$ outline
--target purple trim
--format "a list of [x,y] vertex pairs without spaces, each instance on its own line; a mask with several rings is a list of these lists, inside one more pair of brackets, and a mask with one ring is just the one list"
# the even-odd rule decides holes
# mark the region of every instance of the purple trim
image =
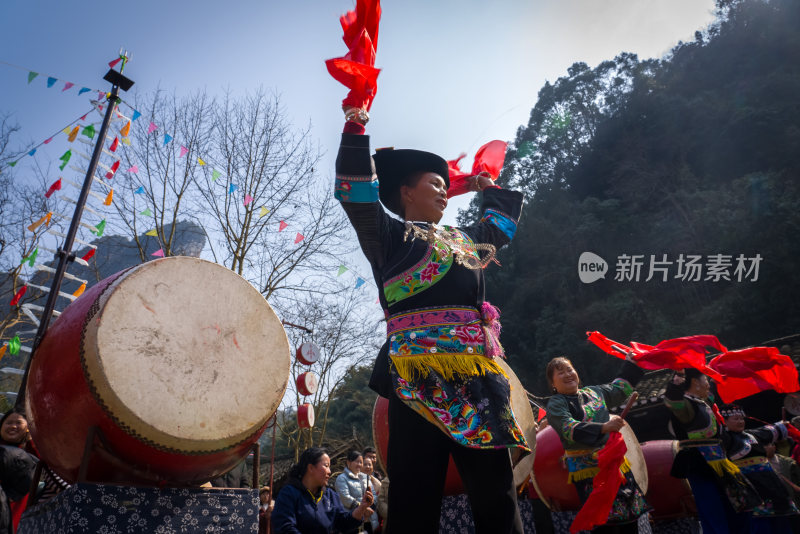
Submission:
[[392,316],[387,321],[387,337],[399,331],[415,328],[443,325],[463,325],[481,322],[481,317],[477,309],[469,307],[448,307],[444,308],[426,308],[413,310]]

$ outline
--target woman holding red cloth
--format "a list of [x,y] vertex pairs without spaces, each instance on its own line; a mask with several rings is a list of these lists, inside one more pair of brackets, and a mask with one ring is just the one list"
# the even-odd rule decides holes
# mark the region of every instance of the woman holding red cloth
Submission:
[[[546,368],[547,380],[554,392],[546,406],[547,420],[557,433],[565,450],[565,459],[569,474],[569,482],[574,484],[582,502],[586,503],[593,489],[593,481],[598,472],[598,453],[608,441],[610,432],[618,432],[626,422],[618,416],[610,416],[608,409],[621,404],[633,393],[633,388],[643,376],[642,370],[630,361],[625,361],[617,379],[608,384],[595,386],[581,387],[579,376],[568,358],[558,357],[550,361]],[[593,532],[613,533],[638,533],[638,518],[649,509],[642,492],[635,480],[627,460],[620,467],[624,479],[611,506],[606,525],[595,528]]]
[[[438,532],[441,500],[449,456],[453,457],[470,498],[477,532],[497,534],[522,532],[509,453],[509,448],[529,449],[511,408],[509,381],[495,359],[502,356],[497,310],[484,301],[484,268],[497,250],[512,239],[522,207],[522,193],[496,188],[487,176],[471,177],[472,190],[483,192],[483,216],[476,225],[460,228],[438,225],[447,204],[448,163],[438,155],[416,150],[378,150],[372,157],[368,137],[364,135],[365,109],[345,109],[347,119],[336,163],[336,196],[347,213],[380,288],[379,299],[387,318],[387,339],[376,360],[369,387],[389,399],[388,477],[391,481],[388,516],[389,532]],[[387,215],[384,206],[403,220]]]

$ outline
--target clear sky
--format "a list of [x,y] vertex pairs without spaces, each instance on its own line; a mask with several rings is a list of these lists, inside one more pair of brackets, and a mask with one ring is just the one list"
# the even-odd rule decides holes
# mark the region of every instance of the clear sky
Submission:
[[[0,63],[0,112],[13,112],[24,140],[41,141],[88,109],[87,95],[77,96],[79,86],[108,88],[102,77],[121,46],[133,52],[126,74],[136,81],[134,91],[149,92],[159,88],[183,94],[202,88],[215,95],[227,88],[238,94],[263,85],[280,93],[288,115],[298,125],[312,124],[314,137],[325,154],[326,168],[332,167],[342,121],[340,103],[347,91],[329,76],[322,61],[345,53],[338,16],[355,5],[353,0],[262,0],[196,1],[68,2],[52,0],[5,0],[0,3],[0,60],[43,73],[29,86],[26,72]],[[582,61],[592,66],[623,51],[659,58],[680,40],[689,40],[713,19],[713,0],[384,0],[376,65],[383,68],[368,130],[374,147],[389,146],[426,149],[450,158],[492,139],[513,140],[518,127],[526,123],[541,85],[562,75],[573,62]],[[75,83],[78,87],[62,93],[63,82],[47,90],[44,74]],[[454,202],[444,222],[452,222],[459,202]]]

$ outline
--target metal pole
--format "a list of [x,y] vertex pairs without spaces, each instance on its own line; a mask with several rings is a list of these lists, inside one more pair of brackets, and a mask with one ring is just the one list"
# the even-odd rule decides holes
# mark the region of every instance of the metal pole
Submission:
[[67,265],[75,259],[72,249],[100,156],[102,152],[111,119],[117,103],[121,80],[128,80],[118,73],[110,70],[120,78],[112,76],[113,85],[107,101],[108,105],[83,184],[63,246],[59,248],[57,254],[59,261],[34,341],[30,357],[27,362],[15,405],[15,410],[24,411],[25,403],[26,388],[30,366],[35,356],[36,351],[46,332],[52,315]]

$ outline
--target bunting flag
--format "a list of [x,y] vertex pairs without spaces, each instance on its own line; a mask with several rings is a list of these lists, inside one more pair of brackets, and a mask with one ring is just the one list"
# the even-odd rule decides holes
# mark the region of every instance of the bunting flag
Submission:
[[11,167],[17,166],[15,165],[17,164],[19,160],[12,162],[8,164]]
[[81,259],[88,262],[88,260],[92,258],[95,254],[97,249],[91,248],[90,249],[87,253],[83,255]]
[[168,144],[172,140],[172,136],[165,134],[164,137],[163,144],[164,146]]
[[79,92],[78,95],[81,95],[87,92],[90,92],[91,90],[91,89],[86,87],[82,87]]
[[62,179],[60,178],[50,186],[46,192],[44,196],[49,199],[54,192],[57,191],[61,190],[62,186]]
[[14,355],[18,354],[20,350],[21,344],[20,340],[19,335],[15,335],[12,339],[8,341],[8,350],[9,354]]
[[48,144],[54,139],[51,137],[47,139],[42,143],[44,144]]
[[79,126],[75,126],[70,132],[68,128],[64,130],[69,132],[68,133],[68,141],[70,142],[74,142],[80,130]]
[[28,74],[28,82],[29,84],[37,77],[39,73],[31,71]]
[[118,169],[120,165],[120,160],[118,160],[114,162],[114,163],[111,167],[110,171],[106,173],[105,178],[108,179],[112,179],[114,175]]
[[289,225],[282,220],[279,223],[279,232],[281,232],[282,231],[288,227],[288,226]]
[[232,183],[229,186],[229,194],[233,194],[236,190],[238,187],[238,186]]
[[261,206],[260,211],[259,218],[263,217],[268,214],[270,210],[269,210],[265,207]]
[[130,132],[131,123],[130,119],[122,129],[120,129],[119,134],[123,137],[128,137]]
[[115,136],[114,140],[113,141],[109,147],[109,151],[112,152],[116,152],[117,149],[119,145],[119,141],[118,137]]
[[136,121],[137,119],[141,117],[141,113],[137,110],[134,110],[134,112],[132,116],[132,121]]
[[35,148],[28,152],[29,157],[30,156],[32,156],[36,153],[37,149]]
[[200,158],[198,157],[197,161],[199,165],[203,166],[206,165],[206,162]]
[[[53,212],[48,212],[47,214],[27,227],[28,231],[34,232],[37,228],[43,224],[46,224],[46,226],[49,226]],[[59,187],[60,190],[60,184]],[[59,181],[60,183],[60,178]]]
[[151,254],[151,256],[160,257],[164,257],[164,253],[163,249],[160,249]]
[[244,200],[244,206],[248,206],[253,200],[253,197],[248,194],[246,194]]
[[59,169],[63,171],[70,159],[72,154],[71,150],[67,150],[59,159],[63,162],[62,163],[59,167]]
[[742,398],[767,390],[773,390],[779,393],[793,393],[800,390],[798,382],[798,372],[790,357],[780,353],[778,349],[773,347],[753,347],[745,349],[726,352],[716,357],[709,362],[708,366],[722,375],[722,380],[716,383],[718,393],[723,402],[730,403]]
[[148,208],[147,208],[141,212],[140,211],[140,215],[145,216],[152,216],[152,213],[150,209]]
[[121,57],[111,61],[108,63],[109,67],[113,69],[122,59]]
[[93,138],[96,132],[93,124],[90,124],[84,128],[81,132],[82,135],[84,135],[90,139],[94,139]]
[[138,174],[138,166],[134,165],[127,169],[127,173]]
[[39,247],[35,248],[33,252],[27,256],[23,257],[23,258],[20,265],[24,264],[27,262],[30,267],[33,267],[39,252],[38,248]]
[[66,82],[64,87],[62,90],[62,92],[66,91],[75,85],[71,82]]
[[17,291],[14,296],[10,303],[10,306],[14,306],[18,304],[26,292],[27,290],[27,285],[25,285]]
[[[145,191],[143,186],[139,186],[134,192],[134,194],[144,194]],[[127,171],[130,172],[130,169]]]
[[[215,182],[221,175],[220,171],[219,171],[215,169],[212,172],[212,182]],[[201,163],[202,166],[205,163]]]
[[86,283],[82,283],[80,287],[74,292],[71,294],[76,297],[80,297],[82,295],[86,288]]
[[156,237],[158,235],[156,229],[152,229],[145,233],[145,235],[150,236]]
[[98,236],[96,237],[102,237],[103,234],[105,229],[106,224],[106,220],[104,218],[100,223],[96,225],[96,231],[92,231]]
[[337,277],[340,276],[348,270],[348,268],[344,265],[340,265],[338,269]]
[[180,152],[179,157],[180,158],[184,157],[189,151],[185,146],[181,146],[180,148]]
[[131,144],[131,142],[129,138],[127,137],[123,137],[121,140],[122,143],[128,146],[132,145]]
[[147,133],[150,134],[158,128],[153,122],[150,122]]
[[51,89],[58,80],[57,78],[53,77],[48,77],[47,80],[47,87]]
[[365,280],[363,278],[359,277],[357,277],[355,288],[358,289],[365,284]]
[[115,190],[111,189],[106,197],[106,198],[103,203],[105,206],[109,206],[112,204],[113,200],[113,195],[114,191]]
[[3,345],[1,346],[0,347],[0,359],[2,359],[5,354],[7,349],[7,345]]
[[296,244],[297,244],[304,240],[304,236],[300,233],[298,232],[296,235],[294,242]]

